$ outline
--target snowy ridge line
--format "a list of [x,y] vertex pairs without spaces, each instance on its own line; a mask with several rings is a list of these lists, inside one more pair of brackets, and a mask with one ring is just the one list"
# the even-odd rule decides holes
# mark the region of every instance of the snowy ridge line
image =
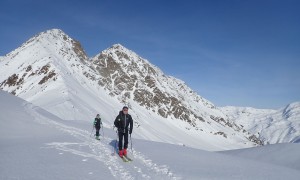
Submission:
[[[142,169],[134,165],[126,164],[126,167],[121,164],[119,158],[120,157],[111,155],[111,148],[109,144],[113,139],[106,137],[101,139],[102,141],[95,140],[90,137],[90,132],[77,128],[68,126],[45,117],[38,112],[36,112],[43,109],[28,103],[26,103],[25,106],[26,111],[34,117],[36,122],[47,125],[54,128],[58,129],[69,134],[77,139],[83,141],[83,143],[65,142],[57,142],[47,143],[48,148],[54,148],[63,151],[67,152],[87,158],[92,158],[99,161],[104,163],[107,167],[113,176],[117,178],[126,180],[139,178],[148,179],[158,178],[165,179],[172,179],[176,180],[181,178],[177,176],[170,170],[168,166],[164,165],[159,165],[155,163],[150,159],[146,158],[142,153],[135,150],[133,152],[134,161],[139,164],[147,168],[149,174],[145,174]],[[92,152],[81,151],[82,147],[88,148]],[[133,175],[131,174],[129,169],[131,169],[138,174]],[[138,160],[141,162],[136,162]]]

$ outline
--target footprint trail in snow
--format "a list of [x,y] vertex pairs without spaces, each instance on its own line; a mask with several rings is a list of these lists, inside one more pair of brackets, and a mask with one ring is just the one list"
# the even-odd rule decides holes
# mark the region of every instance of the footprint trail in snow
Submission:
[[112,151],[116,151],[111,145],[114,140],[107,137],[103,138],[99,141],[94,139],[90,137],[90,132],[85,130],[69,126],[49,119],[42,116],[38,113],[34,111],[30,111],[34,116],[39,123],[46,124],[62,131],[69,134],[82,142],[78,143],[70,142],[54,142],[46,144],[48,148],[53,148],[80,156],[84,158],[82,161],[88,161],[88,158],[92,158],[105,164],[111,173],[115,178],[127,180],[132,179],[182,179],[173,173],[167,165],[161,165],[154,162],[143,154],[133,149],[130,154],[132,156],[133,162],[125,163],[119,158],[117,154]]

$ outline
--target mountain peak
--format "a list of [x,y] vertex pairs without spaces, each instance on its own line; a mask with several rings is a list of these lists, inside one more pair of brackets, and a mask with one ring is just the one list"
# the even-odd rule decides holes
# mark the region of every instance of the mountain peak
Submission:
[[119,54],[122,53],[128,55],[129,57],[133,57],[129,59],[135,59],[135,58],[140,56],[134,52],[133,51],[118,43],[113,45],[112,46],[104,51],[109,52],[111,52],[115,54]]
[[69,36],[61,30],[59,29],[49,29],[51,30],[47,30],[38,34],[37,37],[42,37],[46,35],[47,36],[57,37],[62,36],[60,37]]
[[54,29],[50,29],[43,32],[41,33],[55,34],[66,34],[60,29],[52,28]]
[[128,49],[126,48],[122,45],[118,43],[113,45],[112,46],[111,48],[123,50],[121,49]]
[[27,41],[20,47],[15,50],[7,55],[8,56],[12,57],[16,56],[19,52],[24,52],[26,48],[28,50],[32,52],[30,53],[36,53],[40,54],[42,50],[43,51],[48,53],[46,54],[60,54],[64,56],[72,56],[73,52],[79,57],[81,61],[85,61],[88,58],[86,54],[79,41],[75,40],[70,37],[60,29],[51,29],[40,33],[36,35]]
[[71,38],[65,33],[62,30],[58,29],[49,29],[51,30],[47,30],[38,34],[28,41],[36,40],[38,41],[42,41],[44,40],[48,42],[56,43],[57,45],[57,41],[66,42],[71,42],[72,44],[73,39]]

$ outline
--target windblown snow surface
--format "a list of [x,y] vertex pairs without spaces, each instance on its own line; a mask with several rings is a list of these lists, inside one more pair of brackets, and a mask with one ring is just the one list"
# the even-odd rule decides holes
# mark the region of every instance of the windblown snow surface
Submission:
[[133,133],[129,148],[129,155],[134,161],[125,164],[116,154],[116,134],[113,130],[104,128],[101,132],[101,141],[96,141],[93,136],[91,121],[69,121],[63,120],[41,108],[0,90],[0,179],[52,179],[61,180],[76,179],[196,179],[298,179],[300,175],[300,144],[279,144],[239,150],[218,152],[212,152],[191,148],[184,146],[135,139],[135,134]]

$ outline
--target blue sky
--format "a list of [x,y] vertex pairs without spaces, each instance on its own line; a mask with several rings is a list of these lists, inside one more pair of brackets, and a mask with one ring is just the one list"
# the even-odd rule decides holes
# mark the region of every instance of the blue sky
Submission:
[[79,40],[87,53],[91,57],[114,44],[119,43],[130,49],[160,68],[168,75],[174,76],[182,80],[195,91],[218,106],[232,105],[237,106],[249,106],[257,108],[270,108],[277,109],[295,101],[300,101],[300,1],[294,0],[227,0],[202,0],[164,0],[84,0],[80,1],[50,0],[0,0],[0,55],[3,56],[18,47],[27,40],[38,33],[53,28],[59,28],[73,38]]

